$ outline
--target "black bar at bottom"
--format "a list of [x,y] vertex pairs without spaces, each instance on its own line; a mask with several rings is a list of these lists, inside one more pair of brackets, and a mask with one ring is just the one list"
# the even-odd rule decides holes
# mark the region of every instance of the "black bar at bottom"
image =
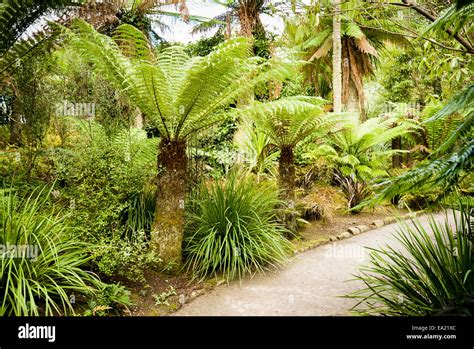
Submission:
[[289,343],[291,348],[302,345],[318,348],[431,348],[474,349],[474,321],[472,317],[436,317],[406,318],[384,317],[149,317],[107,317],[102,318],[72,317],[51,317],[49,318],[0,318],[0,349],[23,348],[71,348],[75,347],[90,348],[159,348],[188,346],[192,348],[197,347],[232,346],[239,345],[252,346],[258,344],[265,345]]

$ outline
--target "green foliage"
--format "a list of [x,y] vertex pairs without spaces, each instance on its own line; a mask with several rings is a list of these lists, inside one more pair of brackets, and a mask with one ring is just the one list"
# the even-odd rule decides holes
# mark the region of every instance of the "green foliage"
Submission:
[[413,131],[418,127],[412,122],[401,122],[394,118],[371,118],[361,123],[357,114],[347,115],[341,131],[331,134],[327,143],[315,146],[304,156],[311,160],[315,160],[321,157],[325,157],[331,160],[344,177],[354,175],[356,180],[369,181],[376,177],[389,175],[386,170],[390,157],[395,154],[402,152],[401,150],[390,150],[387,146],[388,142],[409,132]]
[[447,98],[464,86],[469,80],[472,67],[472,60],[459,52],[445,52],[441,55],[438,48],[430,46],[428,41],[427,44],[406,48],[393,48],[382,52],[380,65],[376,75],[377,79],[385,90],[383,94],[386,100],[394,102],[414,103],[427,104],[431,102]]
[[215,47],[224,41],[224,36],[218,33],[217,34],[209,38],[204,37],[197,41],[192,43],[188,44],[185,49],[186,51],[191,57],[196,56],[205,56],[212,52]]
[[101,238],[100,242],[96,243],[93,252],[93,261],[102,275],[112,279],[117,278],[139,283],[145,283],[144,271],[153,268],[160,260],[156,253],[149,249],[148,238],[145,233],[139,231],[133,235],[133,240],[128,240],[117,236]]
[[274,209],[279,203],[277,192],[273,186],[263,183],[256,185],[252,177],[242,177],[232,174],[229,178],[207,184],[203,183],[193,197],[188,214],[184,247],[185,267],[193,273],[194,277],[203,278],[221,273],[229,280],[237,277],[241,278],[247,272],[263,271],[269,265],[275,265],[284,261],[290,249],[288,241],[283,237],[284,230],[275,221],[276,213]]
[[378,249],[371,249],[370,258],[370,264],[362,268],[357,280],[362,281],[366,287],[348,296],[361,301],[355,309],[362,314],[373,314],[413,316],[454,315],[474,315],[474,255],[473,238],[470,234],[469,219],[470,208],[462,205],[459,212],[454,211],[450,214],[446,213],[445,222],[438,223],[433,217],[430,218],[429,229],[425,229],[420,221],[414,219],[412,227],[405,222],[400,222],[400,229],[396,237],[406,251],[399,251],[389,246]]
[[177,295],[176,290],[173,286],[170,286],[167,290],[159,294],[154,294],[153,297],[155,300],[155,305],[164,305],[168,306],[170,305],[169,300],[170,297],[175,296]]
[[44,25],[34,28],[35,22],[43,16],[52,11],[60,12],[67,9],[68,7],[81,5],[84,1],[80,0],[6,0],[1,4],[0,9],[0,76],[3,77],[7,71],[12,69],[19,61],[33,57],[36,51],[44,49],[46,45],[51,43],[53,39],[57,36],[58,32],[44,29]]
[[474,85],[470,85],[465,89],[460,92],[447,102],[445,106],[429,119],[425,122],[434,122],[437,120],[444,120],[447,116],[451,115],[455,112],[462,116],[462,120],[450,135],[433,153],[429,158],[412,169],[401,175],[387,180],[380,183],[380,189],[376,196],[371,201],[372,204],[381,200],[392,197],[398,194],[406,193],[415,189],[419,193],[424,193],[432,191],[434,189],[440,189],[445,193],[451,192],[462,179],[472,171],[474,151],[473,124],[474,120],[473,103],[472,94],[474,90]]
[[[101,124],[105,129],[108,137],[120,130],[127,128],[133,127],[138,117],[137,109],[133,107],[128,99],[118,91],[103,76],[94,73],[92,68],[86,60],[78,56],[76,52],[66,45],[53,53],[56,65],[51,73],[49,87],[56,96],[60,96],[58,106],[64,105],[64,102],[81,103],[94,103],[94,111],[93,120]],[[55,127],[59,128],[64,118],[64,110],[62,110],[67,108],[58,108],[54,122]],[[85,116],[75,116],[80,118]]]
[[74,147],[68,150],[64,149],[54,154],[57,181],[64,187],[59,189],[57,195],[58,204],[65,205],[71,214],[68,219],[69,224],[76,227],[76,234],[80,239],[94,244],[94,262],[101,273],[109,277],[119,276],[134,281],[143,281],[143,270],[149,267],[157,257],[148,250],[148,237],[152,224],[155,207],[155,187],[149,183],[156,170],[156,159],[157,139],[147,139],[144,131],[134,129],[117,133],[111,137],[107,136],[103,127],[94,122],[78,124]]
[[88,301],[88,309],[82,314],[85,316],[104,316],[112,314],[119,315],[125,311],[129,311],[128,307],[132,305],[130,298],[130,292],[125,287],[118,284],[102,284],[97,290],[95,297]]
[[248,106],[235,111],[254,121],[261,131],[268,135],[272,144],[278,147],[288,146],[292,148],[312,134],[317,131],[321,132],[328,131],[337,123],[337,120],[329,115],[324,114],[321,106],[327,102],[321,98],[301,96],[294,96],[266,103],[256,102]]
[[71,45],[93,64],[96,72],[102,74],[118,89],[126,94],[130,99],[147,117],[163,138],[174,140],[185,140],[191,135],[223,120],[226,116],[222,108],[236,102],[238,98],[252,90],[255,86],[275,78],[282,79],[289,74],[289,66],[272,61],[267,61],[250,57],[251,51],[250,41],[243,38],[232,39],[220,44],[206,57],[188,57],[183,47],[175,46],[164,49],[160,54],[155,54],[142,32],[129,25],[121,25],[114,34],[114,40],[98,33],[83,21],[75,21],[70,38]]
[[96,123],[78,123],[79,135],[76,139],[74,148],[69,151],[62,151],[57,153],[56,166],[57,179],[64,188],[60,199],[64,205],[68,205],[72,212],[71,224],[77,227],[82,237],[88,241],[95,242],[101,237],[111,236],[121,227],[123,218],[126,231],[130,234],[130,230],[145,228],[149,227],[150,221],[138,223],[136,215],[133,211],[143,209],[144,215],[140,214],[141,218],[145,218],[147,210],[151,210],[149,200],[144,196],[151,189],[146,189],[145,185],[155,172],[157,139],[147,139],[144,132],[135,129],[121,132],[110,138],[106,136],[104,128]]
[[279,153],[276,148],[271,142],[271,138],[263,131],[259,128],[254,126],[252,122],[248,119],[244,119],[235,137],[235,142],[238,152],[242,157],[241,161],[243,161],[250,171],[257,174],[257,181],[259,181],[260,175],[271,173],[274,174],[274,170]]
[[444,32],[449,29],[453,34],[457,34],[465,30],[466,33],[472,32],[474,23],[473,25],[472,19],[474,16],[474,4],[466,4],[461,7],[454,4],[451,5],[442,11],[437,19],[428,26],[425,30],[425,34],[428,32]]
[[93,286],[100,283],[94,275],[83,270],[89,259],[90,245],[73,238],[60,213],[55,213],[46,208],[49,191],[45,188],[32,193],[26,197],[20,197],[15,194],[13,189],[4,189],[0,191],[0,244],[4,246],[20,246],[31,245],[31,251],[36,251],[31,255],[9,256],[7,251],[3,250],[0,268],[0,294],[1,300],[0,315],[29,316],[67,314],[75,314],[70,298],[73,293],[85,295],[90,295],[94,290]]
[[200,173],[194,173],[198,170],[191,167],[192,174],[194,182],[198,182],[201,175],[208,174],[215,178],[225,175],[235,162],[236,154],[236,150],[232,140],[237,127],[235,120],[229,118],[223,122],[193,136],[188,143],[193,161],[203,166],[199,169]]

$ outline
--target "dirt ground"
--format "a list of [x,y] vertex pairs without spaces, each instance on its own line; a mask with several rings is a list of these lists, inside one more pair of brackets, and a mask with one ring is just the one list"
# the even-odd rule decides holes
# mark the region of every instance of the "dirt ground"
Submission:
[[177,310],[182,306],[183,300],[194,292],[199,290],[206,286],[205,284],[190,281],[190,278],[186,275],[173,276],[151,272],[145,273],[146,285],[139,285],[129,286],[132,292],[132,301],[135,305],[130,308],[131,316],[160,316],[169,314]]

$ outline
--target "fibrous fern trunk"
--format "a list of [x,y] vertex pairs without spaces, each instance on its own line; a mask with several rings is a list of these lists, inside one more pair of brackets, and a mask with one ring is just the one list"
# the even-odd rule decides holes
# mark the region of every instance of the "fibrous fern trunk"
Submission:
[[285,146],[280,148],[279,169],[279,176],[281,195],[282,200],[288,201],[294,201],[295,195],[295,170],[293,148],[289,146]]
[[154,223],[151,239],[151,247],[155,250],[162,261],[176,270],[180,268],[182,263],[182,243],[184,227],[184,206],[187,169],[186,144],[184,141],[162,139],[159,146],[158,163],[158,184],[156,196],[156,205]]

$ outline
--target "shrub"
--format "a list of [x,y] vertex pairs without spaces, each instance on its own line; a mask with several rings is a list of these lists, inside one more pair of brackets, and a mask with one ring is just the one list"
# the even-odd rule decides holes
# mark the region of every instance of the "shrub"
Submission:
[[88,309],[84,313],[85,316],[104,316],[112,313],[117,315],[122,313],[124,310],[129,312],[128,307],[132,305],[130,298],[130,291],[125,288],[125,287],[118,284],[101,284],[98,288],[96,296],[88,301]]
[[214,182],[209,184],[202,184],[191,200],[191,206],[188,212],[185,241],[184,243],[185,267],[193,272],[194,276],[201,278],[222,273],[229,280],[236,277],[240,278],[247,272],[262,271],[269,265],[274,265],[284,261],[290,248],[289,242],[283,237],[284,229],[275,221],[276,215],[274,208],[280,203],[277,198],[278,192],[275,187],[262,183],[256,185],[253,177],[242,177],[232,174],[227,180]]
[[149,239],[142,230],[134,234],[132,240],[126,239],[119,237],[105,238],[97,244],[94,250],[94,258],[93,260],[101,274],[111,278],[118,277],[134,282],[143,283],[146,281],[144,275],[144,270],[154,267],[160,260],[156,254],[149,249],[148,242]]
[[[0,243],[3,248],[3,254],[0,266],[0,315],[15,315],[20,316],[66,314],[75,313],[70,300],[71,294],[75,293],[89,295],[95,291],[92,285],[101,283],[94,275],[81,269],[87,262],[89,258],[87,253],[90,246],[70,238],[67,233],[67,229],[59,215],[41,213],[46,207],[46,199],[49,193],[43,189],[24,198],[19,197],[10,190],[0,190]],[[12,250],[5,250],[6,246],[25,246],[31,245],[30,254],[26,253],[19,255],[7,255]]]
[[347,200],[347,205],[350,212],[354,214],[360,213],[362,209],[361,207],[356,207],[360,204],[371,194],[371,190],[366,182],[358,180],[354,174],[348,176],[336,175],[335,176],[336,180],[339,184],[343,195]]
[[[95,244],[104,237],[110,237],[119,232],[130,236],[135,229],[143,230],[148,227],[151,220],[145,209],[150,207],[148,198],[150,190],[146,189],[148,180],[155,174],[157,139],[149,140],[143,131],[135,130],[118,132],[112,136],[107,136],[104,127],[92,122],[87,128],[85,124],[78,124],[78,133],[75,144],[72,150],[63,151],[57,154],[55,161],[58,182],[63,186],[60,198],[64,206],[68,206],[72,212],[70,216],[70,224],[77,228],[81,239]],[[144,218],[140,223],[136,218]],[[136,214],[138,210],[141,217]]]
[[333,221],[334,213],[339,206],[339,202],[343,199],[335,188],[329,186],[319,185],[313,188],[311,192],[298,203],[299,208],[302,213],[302,217],[307,220],[320,220],[328,222]]
[[469,207],[461,205],[460,213],[453,210],[454,228],[447,215],[444,223],[438,223],[431,217],[428,230],[417,220],[413,220],[414,227],[410,227],[406,222],[401,222],[401,228],[396,237],[401,242],[407,253],[396,250],[389,246],[379,249],[372,249],[370,256],[370,264],[361,269],[361,274],[356,278],[364,283],[366,287],[348,296],[361,300],[354,308],[359,313],[368,314],[423,316],[449,314],[474,315],[474,258],[473,237],[469,227]]
[[103,276],[125,278],[134,282],[143,282],[143,268],[149,267],[156,256],[148,251],[148,242],[154,214],[156,186],[149,182],[155,171],[157,139],[147,139],[144,131],[135,129],[118,131],[112,135],[107,135],[104,127],[92,121],[87,127],[81,123],[77,123],[76,141],[72,149],[57,153],[55,164],[59,183],[63,186],[57,194],[56,202],[69,208],[70,214],[67,221],[75,228],[78,238],[94,245],[93,260],[93,268]]

